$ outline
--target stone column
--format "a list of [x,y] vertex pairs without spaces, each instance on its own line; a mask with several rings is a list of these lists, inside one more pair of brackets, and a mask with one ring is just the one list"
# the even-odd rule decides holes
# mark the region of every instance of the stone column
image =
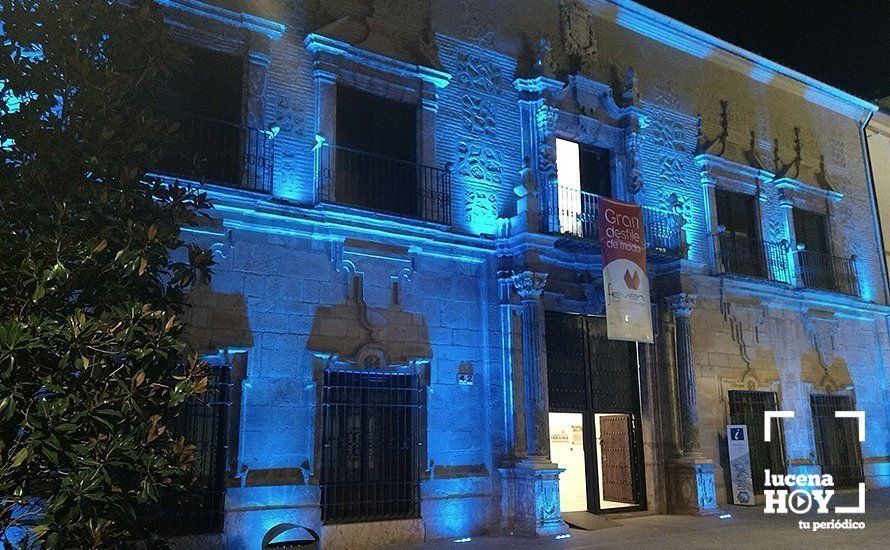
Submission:
[[520,298],[519,311],[521,319],[522,376],[521,380],[526,442],[526,456],[500,470],[503,484],[502,499],[502,515],[506,529],[521,535],[553,535],[567,533],[569,529],[561,517],[559,497],[559,475],[563,470],[549,460],[549,407],[542,295],[546,281],[546,274],[526,271],[512,275],[511,282]]
[[701,451],[699,432],[699,413],[697,403],[696,379],[691,330],[691,315],[696,299],[695,294],[681,293],[665,299],[671,309],[675,320],[675,360],[677,372],[682,454],[672,459],[668,465],[668,484],[669,506],[674,513],[698,515],[712,515],[718,511],[716,504],[713,461],[705,457]]
[[711,264],[712,270],[719,273],[723,271],[721,251],[721,245],[719,237],[719,230],[716,203],[716,183],[714,179],[706,175],[706,173],[703,169],[701,177],[703,192],[703,196],[705,203],[707,233],[712,242],[708,253],[712,255]]
[[[534,78],[521,78],[514,81],[514,86],[519,93],[521,152],[525,164],[524,169],[530,169],[529,176],[522,176],[528,181],[536,181],[536,189],[528,189],[529,193],[534,193],[539,205],[540,212],[528,218],[528,222],[521,231],[541,231],[541,221],[548,231],[558,229],[558,218],[552,219],[558,207],[555,187],[556,181],[556,136],[554,132],[557,118],[557,111],[548,105],[544,95],[562,89],[563,83],[546,77],[539,76]],[[539,215],[545,216],[540,221]]]
[[241,185],[246,189],[260,191],[275,192],[271,187],[272,152],[269,142],[275,135],[267,131],[265,117],[265,92],[268,68],[270,63],[268,37],[254,34],[249,47],[244,65],[243,74],[245,85],[246,99],[243,103],[242,121],[249,128],[242,133],[240,145],[241,149],[240,155],[242,166]]
[[549,462],[549,401],[547,380],[546,345],[544,334],[542,294],[546,283],[546,274],[527,271],[513,276],[512,281],[515,289],[521,300],[522,346],[526,441],[528,459],[537,462]]
[[696,378],[692,348],[690,319],[696,296],[691,294],[682,293],[666,298],[672,311],[676,325],[675,351],[676,355],[679,404],[680,408],[681,430],[681,448],[684,456],[700,456],[699,423],[696,389]]
[[334,179],[336,162],[336,151],[332,146],[336,145],[336,127],[337,75],[336,68],[317,61],[313,73],[315,96],[315,108],[314,112],[316,135],[316,143],[314,147],[315,203],[324,202],[332,203],[336,201],[336,188]]
[[793,214],[793,210],[794,204],[791,195],[792,190],[789,188],[787,183],[781,183],[777,185],[779,192],[779,203],[783,216],[788,249],[788,269],[791,276],[788,282],[798,287],[802,287],[803,283],[802,272],[800,264],[800,256],[797,252],[796,243],[796,238]]

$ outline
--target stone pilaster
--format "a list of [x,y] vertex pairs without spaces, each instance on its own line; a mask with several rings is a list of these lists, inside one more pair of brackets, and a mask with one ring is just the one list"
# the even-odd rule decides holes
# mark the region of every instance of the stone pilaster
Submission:
[[[514,81],[514,86],[519,93],[520,130],[522,141],[522,158],[526,159],[528,172],[522,176],[524,180],[536,182],[536,190],[528,189],[529,197],[521,195],[518,207],[520,213],[533,210],[526,207],[536,201],[544,217],[543,224],[549,224],[553,221],[547,216],[547,212],[555,212],[557,207],[555,189],[549,189],[556,185],[556,135],[554,131],[558,114],[556,109],[546,104],[546,95],[560,90],[564,86],[561,82],[542,76]],[[522,216],[522,223],[527,222],[522,230],[537,231],[541,229],[541,221],[536,211],[530,216]],[[548,225],[545,230],[559,229]]]
[[549,405],[542,295],[547,278],[546,274],[525,271],[512,276],[513,285],[521,301],[523,377],[525,405],[526,443],[528,458],[536,462],[549,462]]
[[684,456],[701,455],[699,436],[699,417],[697,404],[696,383],[696,378],[691,337],[691,328],[690,319],[696,296],[691,294],[682,293],[667,298],[668,304],[672,311],[676,325],[675,349],[678,378],[678,391],[681,425],[681,446]]
[[549,432],[549,407],[542,295],[546,282],[546,274],[526,271],[512,275],[511,284],[520,298],[519,311],[521,319],[522,376],[521,380],[526,444],[526,455],[513,464],[500,470],[503,484],[502,497],[502,514],[505,528],[511,532],[527,536],[560,534],[569,531],[561,516],[559,497],[559,475],[563,470],[550,461]]
[[699,413],[697,403],[696,378],[691,333],[691,314],[697,297],[693,294],[681,293],[665,299],[675,318],[675,357],[677,373],[678,397],[680,413],[681,443],[682,454],[670,460],[667,467],[669,507],[675,513],[698,515],[712,515],[718,511],[716,504],[713,461],[705,457],[701,452],[699,430]]
[[791,190],[786,183],[777,184],[779,195],[779,203],[783,217],[785,233],[787,238],[788,252],[788,267],[792,277],[791,283],[798,287],[803,287],[802,272],[799,265],[800,259],[800,255],[796,253],[796,238],[794,220],[793,214],[794,204],[791,194]]

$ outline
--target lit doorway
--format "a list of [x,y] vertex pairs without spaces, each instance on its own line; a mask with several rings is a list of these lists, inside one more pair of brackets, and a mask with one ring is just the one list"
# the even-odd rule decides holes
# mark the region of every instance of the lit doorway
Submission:
[[607,340],[604,318],[547,312],[546,322],[550,423],[551,459],[566,471],[560,474],[560,504],[563,512],[585,511],[595,513],[605,513],[646,509],[643,462],[637,350],[633,343]]
[[583,422],[583,415],[579,413],[560,413],[550,412],[549,417],[551,460],[566,470],[559,476],[560,500],[561,512],[588,511]]

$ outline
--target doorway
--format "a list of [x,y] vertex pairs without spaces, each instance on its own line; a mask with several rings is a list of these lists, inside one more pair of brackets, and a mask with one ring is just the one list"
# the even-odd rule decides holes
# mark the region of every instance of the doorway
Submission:
[[607,340],[605,318],[548,312],[546,316],[547,353],[550,408],[550,436],[552,460],[565,470],[560,476],[560,504],[563,512],[585,511],[593,513],[605,513],[646,509],[644,481],[637,352],[634,343]]

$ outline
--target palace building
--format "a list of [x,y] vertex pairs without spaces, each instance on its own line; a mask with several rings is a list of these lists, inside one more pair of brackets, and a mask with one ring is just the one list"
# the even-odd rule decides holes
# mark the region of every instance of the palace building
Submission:
[[[216,380],[208,404],[192,403],[178,428],[200,444],[203,504],[171,508],[170,529],[198,547],[258,548],[277,534],[279,543],[300,525],[316,531],[324,547],[368,547],[495,534],[556,537],[567,532],[566,517],[640,511],[710,515],[732,502],[726,425],[747,424],[754,499],[763,492],[765,470],[778,475],[831,475],[837,488],[890,486],[888,287],[863,127],[878,107],[626,0],[268,0],[261,2],[158,0],[175,36],[190,47],[195,62],[189,76],[168,82],[161,98],[180,116],[186,145],[156,168],[157,175],[201,185],[215,204],[207,224],[184,231],[187,239],[212,249],[216,260],[213,281],[193,292],[189,321],[192,344],[211,363]],[[608,339],[597,205],[605,198],[641,205],[654,339],[651,344]],[[794,411],[794,417],[773,420],[771,442],[764,441],[766,411]],[[836,418],[835,411],[865,412],[864,434],[853,418]]]

